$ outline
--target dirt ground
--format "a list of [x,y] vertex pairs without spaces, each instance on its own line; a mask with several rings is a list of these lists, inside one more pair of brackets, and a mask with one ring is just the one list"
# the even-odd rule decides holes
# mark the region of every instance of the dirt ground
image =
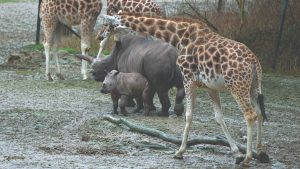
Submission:
[[[189,147],[182,160],[173,159],[174,152],[180,147],[146,135],[131,132],[126,128],[114,125],[102,119],[104,115],[110,114],[112,107],[110,96],[99,93],[100,85],[92,80],[82,81],[80,74],[80,62],[67,54],[61,53],[61,64],[66,80],[49,82],[44,79],[44,60],[40,52],[28,53],[17,52],[21,46],[32,43],[34,39],[34,24],[27,27],[29,22],[34,22],[35,17],[36,3],[9,3],[0,5],[0,22],[6,22],[0,26],[0,110],[0,169],[21,168],[123,168],[240,168],[235,165],[233,155],[227,147],[208,145],[200,145]],[[299,168],[300,164],[300,77],[283,75],[264,74],[263,81],[263,92],[265,96],[266,108],[270,120],[264,127],[264,145],[272,162],[263,164],[254,159],[251,163],[252,168]],[[194,138],[202,135],[209,136],[224,135],[215,121],[212,109],[204,91],[199,88],[197,97],[196,106],[190,138]],[[127,117],[118,116],[126,119],[131,122],[160,130],[180,138],[185,124],[184,118],[171,115],[168,119],[156,116],[147,117],[141,114],[131,114]],[[240,143],[245,144],[243,137],[246,133],[246,126],[242,115],[233,99],[228,92],[222,92],[221,95],[226,123],[235,140]],[[11,53],[16,53],[20,58],[12,61],[8,66],[6,62]],[[170,97],[174,106],[174,91],[170,91]],[[155,98],[156,108],[161,108],[157,98]]]

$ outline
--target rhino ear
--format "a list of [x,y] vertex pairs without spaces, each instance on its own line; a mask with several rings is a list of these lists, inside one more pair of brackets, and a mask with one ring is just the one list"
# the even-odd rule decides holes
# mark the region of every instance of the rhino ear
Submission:
[[111,72],[113,76],[115,76],[119,74],[120,72],[116,70],[114,70]]

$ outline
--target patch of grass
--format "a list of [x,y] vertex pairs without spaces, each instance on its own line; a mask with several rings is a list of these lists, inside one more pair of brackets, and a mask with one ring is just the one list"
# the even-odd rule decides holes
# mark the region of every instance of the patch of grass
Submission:
[[81,52],[77,50],[79,49],[76,49],[67,47],[63,48],[60,48],[60,50],[62,50],[72,54],[79,53]]
[[44,49],[43,45],[41,44],[36,44],[38,45],[34,44],[30,44],[32,45],[27,45],[23,47],[25,49],[31,51],[43,51]]

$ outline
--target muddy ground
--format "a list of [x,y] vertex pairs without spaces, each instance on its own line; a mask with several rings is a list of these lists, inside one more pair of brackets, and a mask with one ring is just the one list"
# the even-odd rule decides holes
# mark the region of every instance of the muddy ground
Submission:
[[[23,45],[31,44],[34,40],[36,12],[36,2],[29,3],[10,3],[0,4],[0,106],[0,169],[13,168],[151,168],[240,168],[234,164],[233,156],[228,147],[208,145],[199,145],[191,147],[186,152],[183,160],[177,160],[172,158],[179,146],[169,143],[145,135],[132,132],[103,120],[102,117],[112,112],[112,104],[108,95],[104,95],[99,92],[100,84],[92,80],[82,81],[80,74],[80,62],[67,54],[61,53],[61,64],[66,80],[50,82],[44,80],[44,60],[40,52],[19,53],[20,49]],[[270,121],[264,126],[265,132],[264,143],[271,160],[267,165],[254,160],[250,163],[253,168],[300,168],[300,141],[299,136],[300,126],[300,76],[264,74],[263,83],[263,90],[266,100],[266,106]],[[224,135],[215,121],[210,104],[204,91],[199,88],[190,139],[202,135],[211,136]],[[184,125],[184,118],[171,115],[168,119],[156,116],[147,117],[142,114],[131,114],[127,117],[123,117],[132,122],[163,131],[181,139]],[[237,142],[244,144],[243,137],[246,133],[246,126],[243,117],[236,104],[228,92],[221,92],[222,102],[225,113],[225,120],[232,135]],[[12,52],[16,56],[9,64],[5,63]],[[171,91],[172,106],[174,101],[174,91]],[[160,108],[157,97],[155,98],[156,108]]]
[[[184,160],[177,160],[172,158],[179,146],[145,135],[131,132],[124,128],[103,120],[103,116],[109,114],[113,110],[109,95],[99,93],[100,84],[92,80],[82,81],[80,73],[80,61],[63,52],[59,53],[62,59],[63,71],[67,80],[50,82],[46,81],[44,77],[44,68],[43,57],[40,52],[16,52],[8,64],[4,63],[0,68],[0,168],[235,168],[233,155],[227,147],[208,145],[198,145],[189,148],[185,155]],[[255,160],[251,161],[251,166],[258,168],[298,168],[300,164],[299,159],[300,141],[299,137],[300,105],[300,77],[291,76],[264,74],[263,89],[266,100],[266,108],[269,114],[270,121],[265,126],[264,144],[271,159],[271,163],[263,164]],[[193,126],[191,131],[190,138],[194,138],[203,135],[210,136],[223,135],[221,129],[215,122],[211,107],[204,91],[199,88],[198,92]],[[171,115],[168,119],[156,116],[147,117],[141,114],[131,114],[127,117],[119,116],[134,123],[157,129],[180,138],[185,124],[184,118]],[[222,92],[222,101],[225,113],[225,119],[230,131],[237,142],[244,144],[243,137],[246,133],[246,128],[243,117],[236,104],[228,92]],[[160,108],[157,97],[155,98],[156,108]],[[174,99],[174,91],[170,92],[172,102]]]

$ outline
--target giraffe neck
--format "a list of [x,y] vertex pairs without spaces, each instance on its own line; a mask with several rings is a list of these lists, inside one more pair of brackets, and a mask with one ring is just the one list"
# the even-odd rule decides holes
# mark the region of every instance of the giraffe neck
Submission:
[[136,16],[121,15],[121,23],[132,30],[151,35],[163,40],[171,44],[181,50],[182,48],[186,47],[191,44],[200,45],[205,43],[215,34],[212,30],[208,28],[206,24],[200,22],[198,23],[193,23],[182,21],[176,21],[157,18],[153,18]]
[[118,13],[121,9],[124,12],[137,14],[142,15],[149,15],[164,16],[164,14],[163,12],[157,4],[151,0],[121,0],[123,1],[117,0],[108,0],[107,2],[108,10],[108,14],[111,15]]

